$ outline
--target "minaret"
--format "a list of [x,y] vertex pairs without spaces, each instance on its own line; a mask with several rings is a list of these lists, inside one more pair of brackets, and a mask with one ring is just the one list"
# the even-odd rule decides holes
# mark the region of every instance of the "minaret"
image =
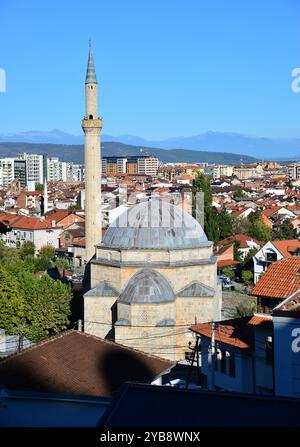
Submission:
[[101,190],[100,159],[101,155],[100,150],[100,135],[102,127],[102,120],[98,116],[98,86],[90,41],[89,46],[89,53],[85,84],[86,113],[85,117],[82,121],[82,126],[85,136],[84,152],[85,156],[85,226],[86,254],[85,259],[87,263],[95,253],[95,245],[101,241],[102,237],[101,214]]

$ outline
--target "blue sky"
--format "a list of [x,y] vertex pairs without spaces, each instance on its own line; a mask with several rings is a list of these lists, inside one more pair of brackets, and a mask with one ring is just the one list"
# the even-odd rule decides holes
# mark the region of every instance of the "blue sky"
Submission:
[[84,81],[87,59],[89,36],[92,40],[99,87],[99,109],[104,121],[104,133],[113,135],[130,134],[150,138],[160,138],[195,135],[209,130],[241,133],[258,136],[300,136],[300,93],[296,94],[291,91],[291,71],[300,65],[300,2],[295,0],[97,0],[86,2],[75,0],[9,0],[0,0],[0,67],[6,70],[7,92],[0,94],[0,133],[57,128],[75,134],[81,134],[80,120],[84,112]]

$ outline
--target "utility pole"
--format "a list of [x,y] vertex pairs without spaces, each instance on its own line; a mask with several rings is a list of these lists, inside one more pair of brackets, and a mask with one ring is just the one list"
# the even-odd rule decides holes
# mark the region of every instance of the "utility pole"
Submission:
[[215,386],[215,345],[215,324],[216,323],[212,322],[212,326],[211,343],[211,374],[211,379],[212,383],[211,384],[212,389],[214,390]]

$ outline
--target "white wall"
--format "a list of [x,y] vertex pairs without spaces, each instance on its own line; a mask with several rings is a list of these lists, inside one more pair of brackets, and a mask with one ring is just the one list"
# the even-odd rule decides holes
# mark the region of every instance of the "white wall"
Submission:
[[277,261],[283,258],[282,254],[277,250],[271,241],[269,241],[259,250],[253,258],[254,268],[254,283],[256,284],[258,281],[260,276],[266,269],[262,263],[262,262],[266,260],[266,254],[268,251],[272,251],[276,253],[277,257]]
[[[249,393],[253,393],[252,359],[248,355],[241,350],[230,347],[217,343],[217,349],[223,348],[228,351],[234,351],[235,355],[235,376],[230,376],[229,373],[221,373],[220,370],[215,371],[215,386],[230,391]],[[202,336],[201,339],[201,359],[202,365],[201,372],[207,376],[207,385],[210,390],[212,387],[212,374],[209,350],[211,340]],[[227,371],[229,371],[229,366],[227,362]]]

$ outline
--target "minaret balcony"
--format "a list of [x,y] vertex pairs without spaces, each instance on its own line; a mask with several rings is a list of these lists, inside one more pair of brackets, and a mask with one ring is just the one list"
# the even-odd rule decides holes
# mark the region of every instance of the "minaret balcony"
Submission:
[[82,119],[82,128],[102,128],[102,120],[101,118],[95,119],[89,119],[85,117],[85,118]]

